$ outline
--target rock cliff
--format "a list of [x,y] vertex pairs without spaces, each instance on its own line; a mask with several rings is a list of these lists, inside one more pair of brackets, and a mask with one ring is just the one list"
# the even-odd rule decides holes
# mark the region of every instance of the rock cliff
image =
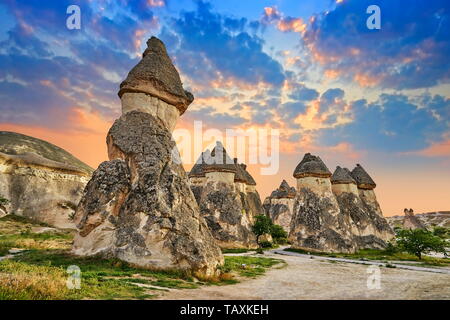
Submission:
[[2,211],[19,215],[60,228],[76,228],[72,219],[86,183],[89,181],[93,169],[82,162],[66,151],[45,141],[13,132],[0,132],[0,195],[10,201]]

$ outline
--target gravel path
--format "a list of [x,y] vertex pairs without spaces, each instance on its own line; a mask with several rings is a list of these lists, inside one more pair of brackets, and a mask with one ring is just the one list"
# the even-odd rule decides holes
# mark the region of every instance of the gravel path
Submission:
[[408,270],[397,268],[380,267],[380,289],[367,289],[368,277],[373,275],[367,271],[374,266],[322,259],[312,258],[308,256],[296,255],[278,255],[272,251],[265,254],[265,257],[271,257],[286,260],[287,266],[281,269],[272,268],[265,275],[255,279],[245,280],[235,285],[202,287],[198,289],[188,290],[172,290],[162,295],[159,299],[191,299],[195,300],[224,299],[263,299],[284,300],[307,299],[443,299],[450,300],[450,275],[430,272]]

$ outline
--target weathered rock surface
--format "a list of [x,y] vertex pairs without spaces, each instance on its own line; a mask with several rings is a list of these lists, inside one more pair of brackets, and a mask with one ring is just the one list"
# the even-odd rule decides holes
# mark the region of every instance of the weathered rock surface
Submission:
[[[196,194],[196,198],[199,205],[201,214],[204,216],[211,231],[218,244],[223,248],[251,248],[256,247],[256,238],[251,229],[255,216],[262,213],[262,206],[259,195],[254,187],[256,184],[252,178],[247,180],[247,176],[252,176],[246,171],[246,167],[238,164],[237,161],[230,158],[222,144],[219,141],[209,155],[207,151],[200,157],[211,156],[202,163],[197,163],[190,172],[191,186]],[[204,173],[205,179],[202,184],[195,184]]]
[[11,201],[3,209],[3,214],[12,213],[22,216],[60,228],[75,228],[72,218],[85,186],[94,170],[64,150],[45,141],[17,133],[7,132],[0,132],[0,195]]
[[201,213],[205,218],[210,229],[219,246],[223,248],[249,248],[256,247],[256,238],[251,231],[251,225],[252,217],[246,209],[244,208],[240,193],[236,190],[234,185],[219,181],[208,181],[203,188],[199,204]]
[[357,249],[353,241],[352,224],[350,217],[341,214],[337,201],[331,194],[323,195],[318,194],[310,189],[306,187],[298,190],[296,201],[294,207],[289,239],[292,243],[292,247],[311,251],[326,252],[353,252]]
[[290,226],[293,214],[294,205],[295,203],[296,191],[294,187],[290,187],[288,183],[284,179],[279,188],[273,191],[270,196],[265,199],[263,207],[266,215],[270,217],[274,224],[282,226],[285,231],[289,233],[290,231]]
[[294,175],[297,179],[298,190],[292,219],[289,239],[293,243],[293,247],[313,251],[336,252],[353,252],[360,249],[369,248],[384,248],[386,243],[395,235],[382,214],[374,193],[375,183],[359,164],[352,173],[346,168],[337,167],[333,176],[320,158],[307,153],[295,170]]
[[[374,248],[383,249],[386,245],[386,241],[388,241],[395,235],[387,222],[381,214],[371,205],[361,199],[358,190],[356,181],[352,176],[350,171],[346,168],[342,168],[338,166],[333,174],[331,178],[333,192],[335,195],[341,211],[342,215],[350,217],[354,227],[352,231],[354,235],[355,242],[358,249]],[[371,181],[375,184],[369,176]]]
[[208,276],[214,275],[217,271],[217,267],[223,263],[223,257],[199,211],[198,206],[190,189],[187,177],[182,165],[172,161],[172,151],[176,146],[170,133],[160,120],[147,113],[132,111],[124,115],[114,123],[108,134],[107,141],[110,160],[100,165],[86,188],[76,214],[79,233],[75,239],[73,252],[80,255],[101,255],[107,257],[115,257],[138,266],[155,269],[180,269]]

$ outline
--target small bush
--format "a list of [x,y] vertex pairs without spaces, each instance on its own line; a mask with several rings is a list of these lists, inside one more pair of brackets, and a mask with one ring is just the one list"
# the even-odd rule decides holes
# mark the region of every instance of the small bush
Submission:
[[273,244],[269,241],[261,241],[260,244],[261,248],[272,248]]

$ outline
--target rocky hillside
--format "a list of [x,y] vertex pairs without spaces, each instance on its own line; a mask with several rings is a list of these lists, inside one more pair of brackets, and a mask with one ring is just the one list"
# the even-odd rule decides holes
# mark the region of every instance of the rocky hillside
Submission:
[[9,132],[0,132],[0,196],[10,201],[0,208],[0,215],[13,213],[19,216],[23,216],[61,228],[75,228],[72,219],[74,210],[80,200],[83,190],[93,171],[90,167],[61,148],[42,140],[17,133]]
[[[30,159],[30,162],[34,158],[37,162],[39,157],[44,163],[46,159],[52,161],[59,163],[59,165],[64,164],[68,168],[91,175],[93,171],[93,169],[63,149],[43,140],[17,133],[12,132],[0,131],[0,152],[8,155],[17,156]],[[37,157],[33,157],[33,154],[39,156]],[[47,165],[51,163],[46,160]]]
[[[432,228],[436,226],[450,228],[450,211],[440,211],[438,212],[431,212],[427,213],[415,214],[415,218],[416,217],[428,228]],[[399,216],[386,217],[391,227],[402,227],[404,216],[403,215]]]

